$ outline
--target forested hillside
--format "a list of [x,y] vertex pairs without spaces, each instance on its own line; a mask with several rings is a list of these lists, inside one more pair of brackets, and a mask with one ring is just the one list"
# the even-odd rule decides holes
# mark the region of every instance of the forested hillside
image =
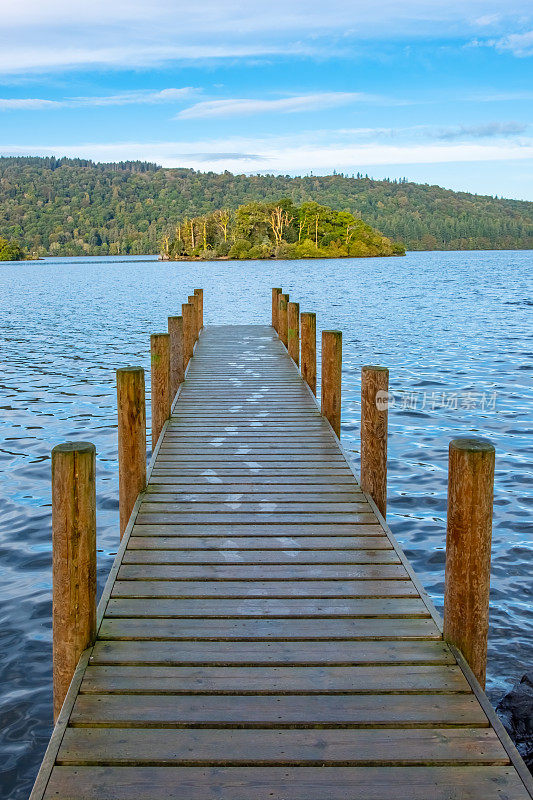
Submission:
[[135,162],[100,164],[79,160],[28,157],[24,158],[0,158],[0,236],[17,241],[34,255],[132,254],[157,253],[164,236],[173,236],[177,221],[186,216],[201,216],[222,208],[234,209],[252,201],[275,202],[288,197],[296,204],[311,201],[353,214],[396,242],[403,242],[408,249],[533,249],[533,203],[454,192],[433,186],[339,175],[299,177],[265,175],[253,176],[196,172],[188,169],[163,169],[154,164]]

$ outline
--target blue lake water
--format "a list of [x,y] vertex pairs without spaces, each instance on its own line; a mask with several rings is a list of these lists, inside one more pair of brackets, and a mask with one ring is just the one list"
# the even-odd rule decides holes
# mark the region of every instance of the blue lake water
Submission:
[[0,678],[0,781],[5,799],[27,798],[51,731],[51,560],[50,449],[59,442],[74,439],[93,440],[97,448],[98,579],[101,590],[118,544],[118,494],[115,369],[126,364],[143,364],[149,380],[149,334],[166,329],[166,316],[181,312],[181,304],[195,287],[204,287],[204,323],[270,322],[271,286],[282,286],[303,309],[317,312],[317,329],[340,328],[343,332],[342,437],[358,472],[360,367],[368,362],[388,365],[395,404],[389,413],[389,523],[440,611],[442,604],[445,552],[447,453],[449,439],[468,432],[488,436],[497,447],[488,677],[487,689],[494,703],[533,662],[532,573],[533,400],[532,377],[533,252],[487,252],[410,253],[406,258],[269,262],[161,263],[150,257],[66,259],[0,265],[1,351],[0,396],[0,613],[1,617]]

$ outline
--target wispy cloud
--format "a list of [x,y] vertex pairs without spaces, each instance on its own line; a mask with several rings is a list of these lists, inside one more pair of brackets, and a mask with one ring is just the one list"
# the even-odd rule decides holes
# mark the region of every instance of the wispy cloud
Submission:
[[179,112],[177,118],[185,119],[198,118],[239,116],[264,113],[290,113],[311,111],[347,105],[357,102],[370,102],[383,99],[361,93],[339,92],[321,92],[309,94],[272,99],[248,98],[239,98],[203,101],[195,104]]
[[523,33],[514,33],[502,38],[495,43],[495,48],[501,52],[509,52],[518,57],[524,57],[533,56],[533,30]]
[[513,33],[497,38],[483,39],[475,38],[468,44],[473,47],[490,47],[501,53],[510,53],[518,58],[524,58],[533,56],[533,29],[525,32]]
[[491,91],[473,94],[468,97],[469,101],[480,102],[489,102],[487,103],[498,102],[528,101],[533,100],[533,90],[528,91],[526,90],[510,90],[506,91]]
[[475,139],[482,138],[509,137],[519,135],[525,132],[529,126],[525,123],[513,122],[491,122],[486,124],[474,125],[463,125],[455,127],[444,128],[437,131],[437,138],[444,140],[453,140],[473,138]]
[[154,161],[168,167],[190,167],[195,169],[219,171],[224,168],[234,172],[257,172],[258,166],[273,173],[307,174],[312,172],[352,171],[385,165],[411,165],[486,162],[513,162],[533,160],[533,137],[525,138],[519,141],[496,137],[490,141],[433,141],[429,140],[363,141],[346,131],[336,138],[328,131],[315,131],[295,136],[255,138],[235,137],[216,140],[192,141],[90,143],[78,145],[20,147],[15,145],[1,147],[1,154],[8,155],[26,154],[68,156],[107,161],[126,159],[138,159]]
[[61,102],[37,98],[0,98],[0,110],[48,110],[62,108],[64,104]]
[[0,98],[0,110],[53,110],[65,108],[101,107],[150,104],[152,105],[178,102],[195,94],[198,90],[191,87],[184,87],[180,88],[168,88],[156,91],[136,90],[104,96],[92,96],[74,97],[57,100],[34,98]]
[[2,49],[0,53],[0,73],[14,74],[32,70],[45,71],[102,66],[131,68],[180,61],[307,55],[316,54],[326,55],[342,46],[353,55],[354,43],[374,41],[389,42],[408,41],[419,42],[422,38],[464,40],[489,34],[501,42],[500,47],[518,55],[527,54],[531,44],[525,31],[533,21],[530,0],[508,0],[503,8],[500,0],[383,0],[328,0],[272,0],[266,5],[263,0],[224,0],[203,0],[186,6],[174,0],[94,0],[89,3],[82,0],[26,0],[2,4]]

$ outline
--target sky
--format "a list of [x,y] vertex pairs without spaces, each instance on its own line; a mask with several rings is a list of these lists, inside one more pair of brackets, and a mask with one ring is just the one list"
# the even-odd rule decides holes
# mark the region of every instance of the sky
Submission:
[[533,5],[530,0],[370,0],[195,0],[17,0],[0,0],[0,155],[56,155],[107,161],[141,159],[172,167],[188,167],[203,171],[300,175],[362,172],[377,178],[401,178],[484,194],[533,200]]

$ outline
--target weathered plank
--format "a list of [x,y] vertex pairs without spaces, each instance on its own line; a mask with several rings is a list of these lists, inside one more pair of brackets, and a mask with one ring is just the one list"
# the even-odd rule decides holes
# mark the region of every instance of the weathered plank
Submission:
[[190,597],[244,598],[251,597],[268,597],[275,598],[294,597],[307,598],[330,597],[344,598],[349,597],[418,597],[418,591],[410,580],[378,580],[347,581],[337,580],[307,581],[262,581],[258,580],[224,581],[197,581],[193,580],[183,581],[117,580],[113,586],[112,597]]
[[372,727],[488,727],[488,720],[473,696],[461,694],[451,695],[422,695],[242,695],[219,695],[215,696],[183,695],[170,696],[152,695],[137,696],[123,695],[79,695],[71,717],[71,725],[78,727],[185,727],[189,726],[218,727],[244,725],[249,728],[270,726],[278,728],[285,726]]
[[374,666],[329,666],[311,667],[307,666],[287,667],[264,666],[246,667],[203,666],[199,667],[181,666],[89,666],[86,670],[80,693],[180,694],[197,693],[203,694],[232,693],[270,694],[289,693],[299,694],[350,693],[436,693],[465,692],[470,694],[470,687],[459,667],[444,665],[435,666],[419,665],[402,666],[380,665],[379,670]]
[[355,798],[370,800],[495,800],[527,800],[530,796],[512,767],[481,766],[353,767],[276,767],[262,768],[214,767],[89,767],[77,765],[73,767],[56,767],[47,789],[45,800],[151,800],[260,800],[345,800]]
[[292,564],[300,566],[323,564],[342,564],[347,565],[399,563],[399,558],[393,549],[343,550],[313,550],[301,551],[288,549],[278,550],[261,550],[247,551],[229,549],[219,550],[151,550],[128,550],[124,555],[122,564],[227,564],[234,563],[258,566],[276,564]]
[[214,617],[218,618],[229,617],[311,617],[328,618],[351,617],[428,617],[429,613],[423,602],[417,598],[385,599],[348,598],[342,599],[331,598],[303,599],[288,598],[282,599],[267,598],[233,599],[140,599],[132,598],[124,599],[110,598],[106,615],[113,617],[139,617],[170,618],[191,617],[195,618]]
[[444,642],[427,641],[423,642],[384,641],[352,642],[348,641],[322,642],[318,647],[316,642],[242,642],[238,648],[233,642],[215,642],[197,641],[163,642],[137,641],[119,642],[97,641],[90,660],[91,665],[104,664],[151,664],[156,665],[169,664],[207,664],[218,665],[245,664],[258,666],[265,664],[282,666],[300,664],[308,666],[324,664],[332,664],[349,666],[359,664],[409,665],[420,664],[454,664],[455,660]]
[[391,550],[392,546],[385,535],[369,536],[354,536],[350,537],[336,536],[327,537],[319,536],[293,536],[289,537],[259,536],[240,536],[230,538],[221,534],[217,536],[208,536],[166,535],[157,536],[149,535],[139,535],[131,536],[128,545],[128,551],[161,549],[162,550],[233,550],[246,551],[283,550],[289,547],[293,550],[310,551],[322,550],[347,551],[377,549]]
[[180,641],[186,640],[249,641],[292,640],[318,642],[344,640],[437,640],[441,639],[441,633],[432,619],[411,618],[353,619],[329,619],[324,621],[303,618],[295,619],[273,618],[254,619],[238,618],[228,619],[158,620],[155,627],[153,619],[121,618],[104,617],[99,632],[99,639],[173,640]]
[[483,728],[391,729],[367,728],[363,730],[350,728],[293,730],[277,729],[191,729],[69,728],[65,733],[57,758],[57,764],[178,765],[208,764],[213,765],[316,765],[337,764],[346,766],[359,764],[370,765],[448,764],[452,762],[467,764],[505,765],[510,761],[493,730]]
[[119,568],[118,579],[133,581],[156,580],[166,581],[183,580],[250,580],[278,580],[294,581],[311,579],[324,580],[335,580],[350,579],[367,580],[378,579],[403,580],[408,577],[404,566],[399,564],[382,564],[377,557],[377,564],[304,564],[300,563],[282,564],[266,564],[262,566],[258,564],[229,563],[225,564],[204,563],[194,564],[125,564]]

